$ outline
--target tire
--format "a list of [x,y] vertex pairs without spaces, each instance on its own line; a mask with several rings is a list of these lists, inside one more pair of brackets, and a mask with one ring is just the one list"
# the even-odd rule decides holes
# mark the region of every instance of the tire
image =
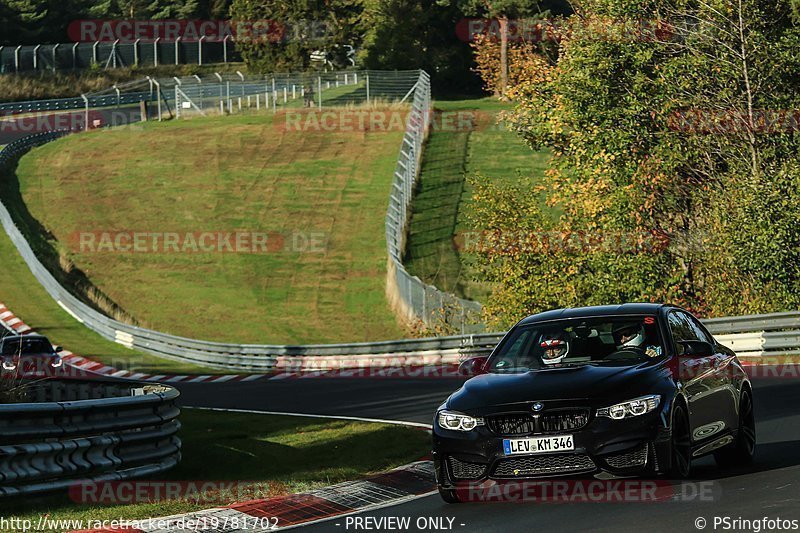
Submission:
[[736,440],[731,444],[720,449],[714,453],[715,460],[720,467],[727,468],[738,466],[746,465],[752,462],[755,454],[756,438],[756,432],[752,398],[752,394],[748,389],[744,389],[741,394],[739,410],[739,427],[737,433]]
[[446,503],[450,504],[454,504],[461,503],[461,500],[458,495],[455,489],[446,489],[439,487],[438,490],[441,497]]
[[677,404],[673,410],[672,421],[672,433],[670,449],[670,469],[668,473],[669,477],[673,479],[687,479],[691,473],[691,445],[690,426],[687,412],[685,408],[682,404]]

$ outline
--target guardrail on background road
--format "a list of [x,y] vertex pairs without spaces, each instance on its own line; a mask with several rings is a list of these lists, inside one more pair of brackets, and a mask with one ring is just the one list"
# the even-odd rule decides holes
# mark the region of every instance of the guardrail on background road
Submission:
[[181,442],[177,435],[180,425],[178,418],[180,411],[176,404],[179,393],[172,387],[160,385],[96,381],[47,380],[25,386],[26,403],[0,403],[0,497],[44,492],[66,488],[80,481],[111,481],[153,475],[173,467],[180,461]]

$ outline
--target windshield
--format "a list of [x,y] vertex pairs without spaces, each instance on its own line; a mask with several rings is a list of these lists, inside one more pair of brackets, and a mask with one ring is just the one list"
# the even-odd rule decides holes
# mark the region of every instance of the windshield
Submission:
[[[33,339],[14,339],[6,340],[3,344],[2,355],[6,356],[17,355],[35,355],[50,354],[54,353],[51,345],[46,340],[35,338]],[[20,353],[20,342],[22,344]]]
[[665,352],[656,317],[652,316],[622,316],[564,320],[529,325],[515,328],[504,341],[499,351],[489,361],[489,371],[496,373],[510,373],[549,368],[590,364],[634,364],[662,356]]

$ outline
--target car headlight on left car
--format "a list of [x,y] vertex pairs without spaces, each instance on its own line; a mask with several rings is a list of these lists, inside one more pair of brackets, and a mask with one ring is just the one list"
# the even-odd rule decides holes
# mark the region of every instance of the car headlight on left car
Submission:
[[63,364],[63,359],[59,357],[58,357],[51,362],[52,367],[57,368],[61,367]]
[[660,403],[660,396],[656,395],[650,395],[637,398],[597,410],[597,417],[601,416],[611,418],[616,420],[643,415],[656,409]]
[[14,370],[16,369],[16,365],[13,360],[4,358],[3,360],[2,358],[2,368],[9,371]]
[[444,429],[456,431],[471,431],[477,427],[485,424],[482,418],[478,418],[463,414],[446,411],[440,411],[437,417],[439,427]]

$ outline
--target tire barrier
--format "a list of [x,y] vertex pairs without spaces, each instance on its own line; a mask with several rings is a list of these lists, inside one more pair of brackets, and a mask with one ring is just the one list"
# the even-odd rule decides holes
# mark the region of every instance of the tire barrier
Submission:
[[176,404],[179,393],[172,387],[156,384],[142,384],[114,381],[45,380],[23,386],[23,403],[0,403],[0,497],[33,494],[67,488],[80,481],[116,481],[157,474],[173,467],[180,461],[181,442],[177,434],[180,427],[178,418],[180,411]]

